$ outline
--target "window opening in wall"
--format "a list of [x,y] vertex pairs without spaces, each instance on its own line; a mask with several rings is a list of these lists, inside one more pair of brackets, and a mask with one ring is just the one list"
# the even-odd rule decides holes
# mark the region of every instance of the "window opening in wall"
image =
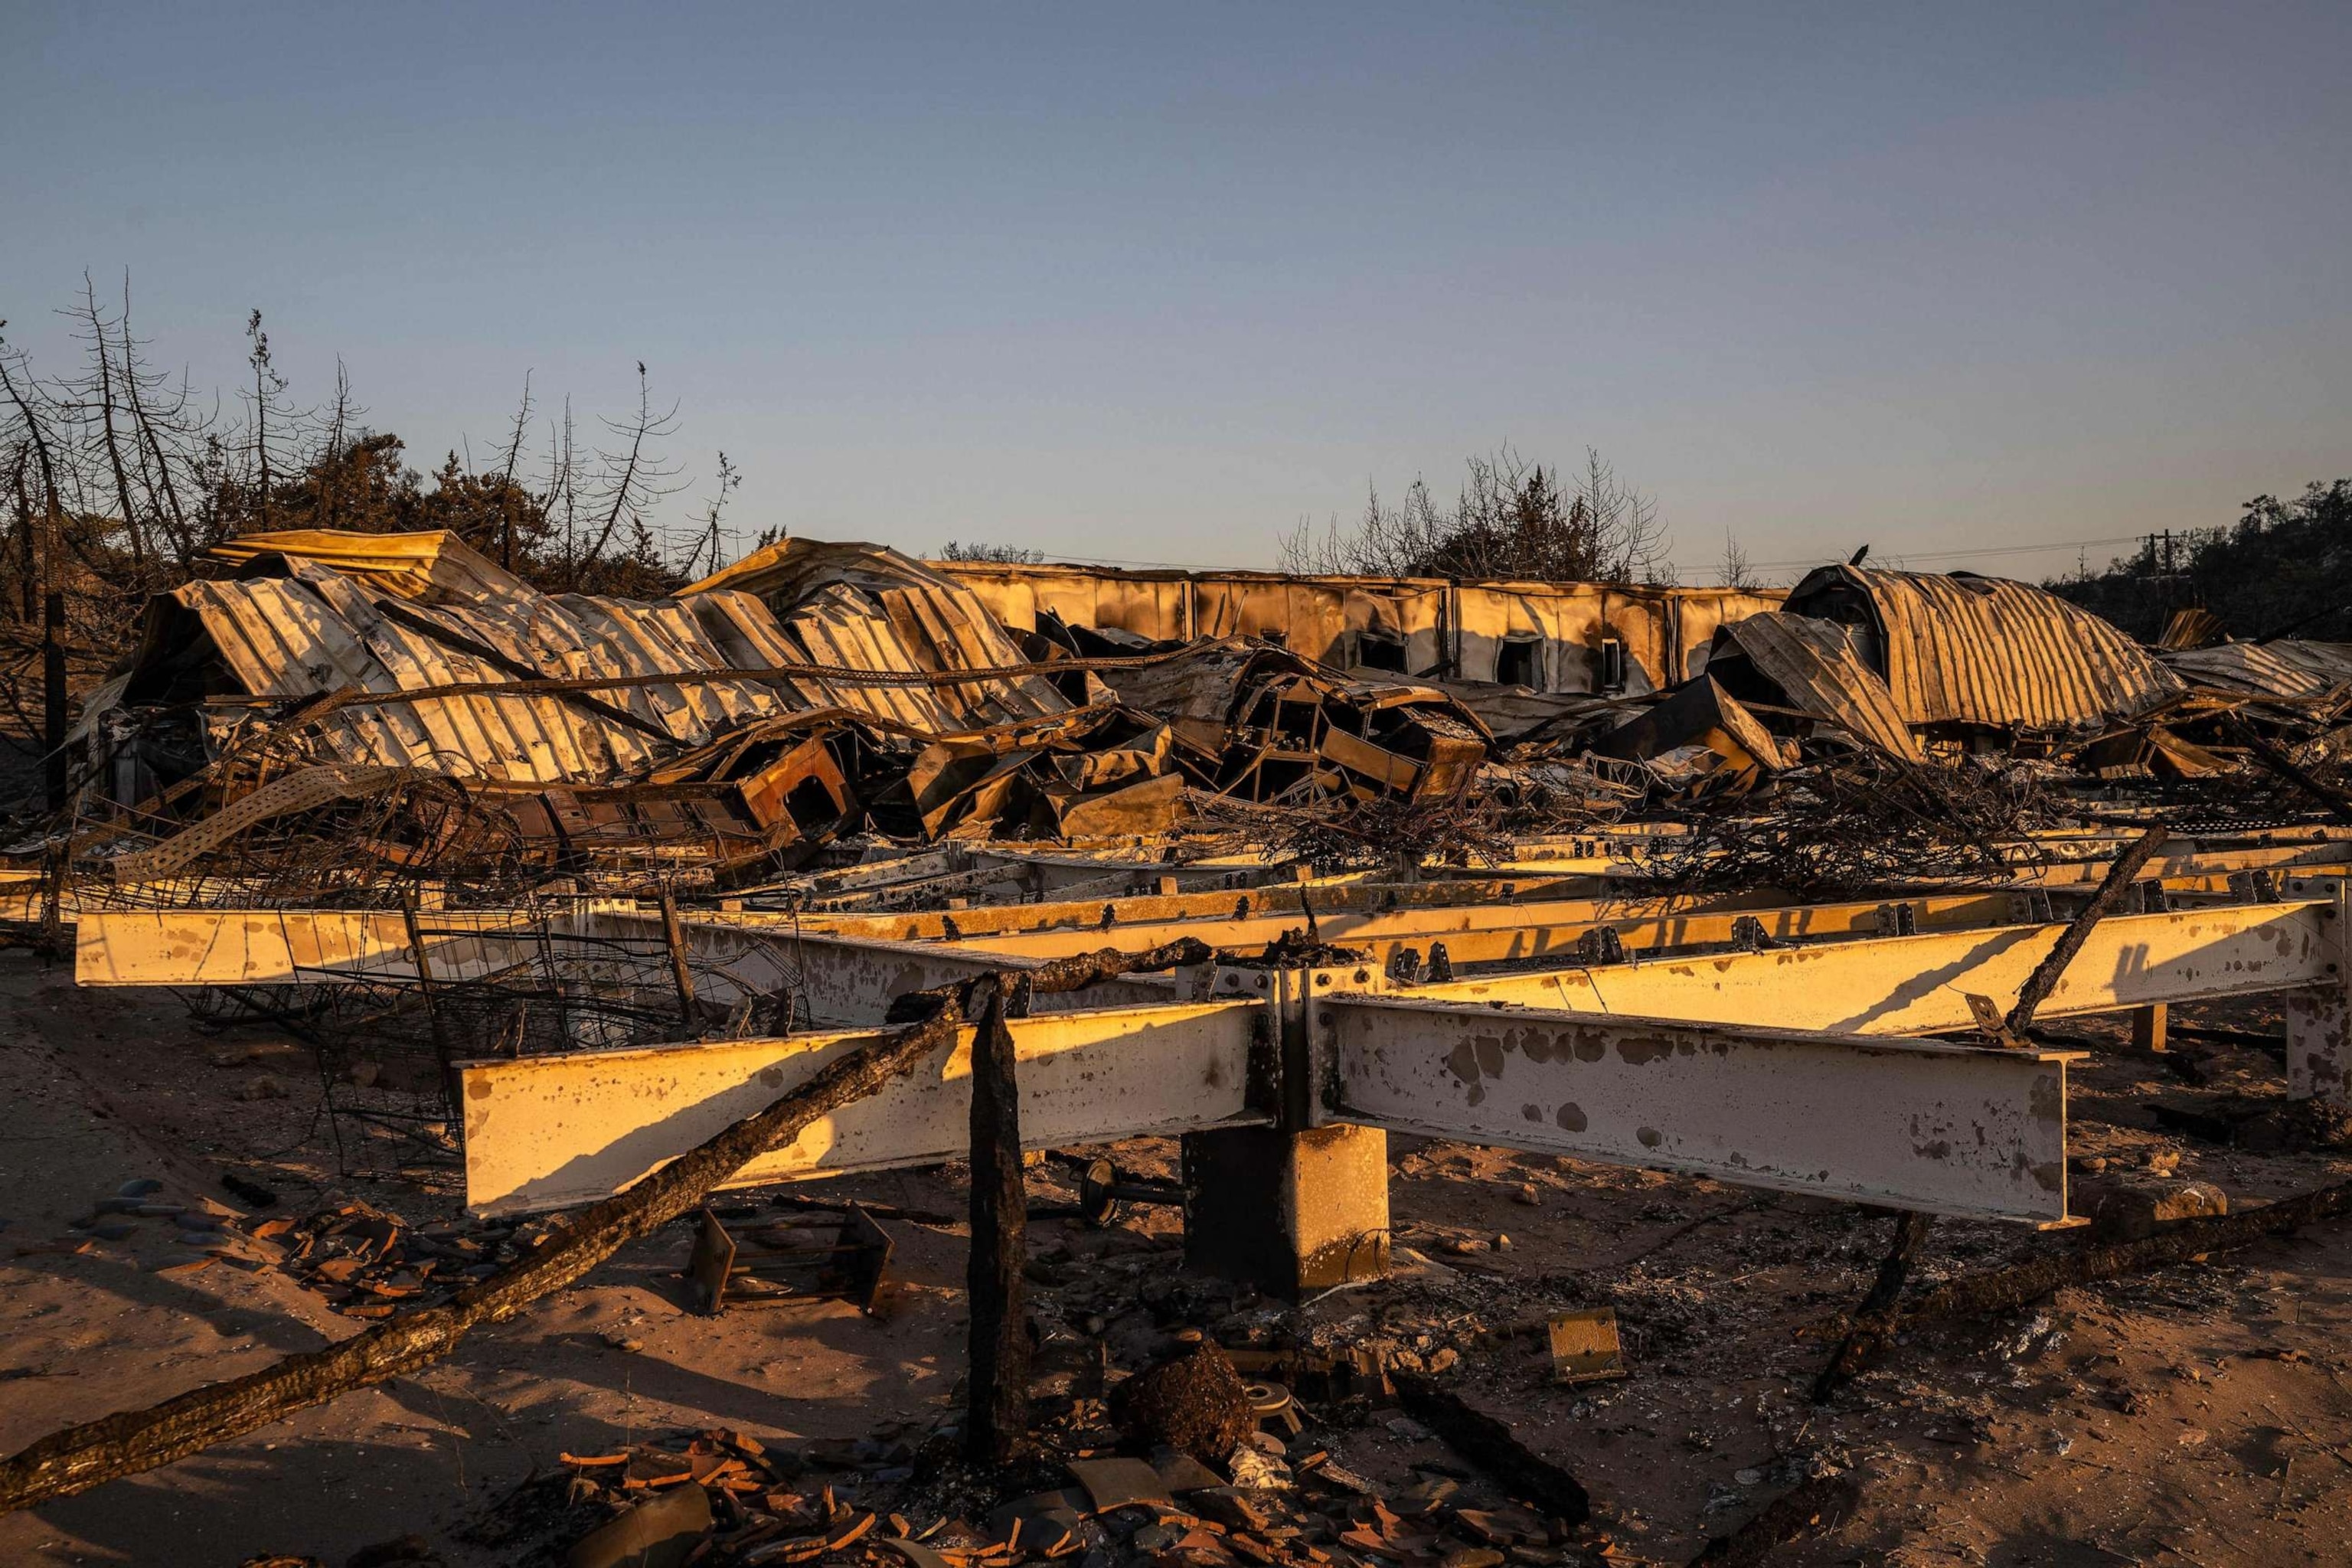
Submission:
[[1497,683],[1522,686],[1539,690],[1545,688],[1542,668],[1543,639],[1533,635],[1513,634],[1505,636],[1498,647],[1496,678]]
[[1627,684],[1624,643],[1617,637],[1605,637],[1601,642],[1599,663],[1599,689],[1604,692],[1616,692],[1623,690]]
[[1403,638],[1384,630],[1370,628],[1358,632],[1355,662],[1360,668],[1400,673],[1406,672],[1406,646]]

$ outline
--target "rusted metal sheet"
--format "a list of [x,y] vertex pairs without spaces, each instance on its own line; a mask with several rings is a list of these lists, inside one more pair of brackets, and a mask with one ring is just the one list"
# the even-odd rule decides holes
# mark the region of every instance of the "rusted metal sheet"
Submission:
[[263,556],[284,556],[316,562],[382,591],[412,600],[438,599],[486,604],[528,589],[518,577],[457,542],[456,535],[446,531],[385,533],[313,530],[296,530],[246,535],[224,541],[206,552],[213,559],[244,568]]
[[883,792],[877,804],[886,808],[904,805],[929,837],[986,834],[1013,841],[1033,835],[1074,838],[1160,835],[1172,826],[1184,776],[1175,769],[1180,739],[1159,717],[1115,703],[1099,703],[1068,712],[939,738],[917,752],[901,784]]
[[1691,789],[1747,791],[1769,775],[1794,765],[1798,760],[1797,743],[1771,735],[1759,720],[1711,677],[1702,676],[1688,682],[1638,718],[1599,737],[1590,747],[1595,754],[1627,760],[1654,761],[1688,752],[1708,766],[1694,777]]
[[1186,750],[1200,784],[1250,800],[1297,802],[1351,795],[1365,800],[1391,795],[1431,803],[1456,799],[1469,787],[1490,739],[1471,711],[1435,688],[1339,676],[1271,645],[1226,640],[1202,643],[1147,667],[1106,675],[1123,703],[1164,717]]
[[[508,1214],[586,1204],[619,1190],[800,1084],[872,1037],[861,1033],[810,1035],[471,1062],[462,1067],[467,1208],[480,1215]],[[1041,1149],[1266,1122],[1266,1112],[1250,1102],[1250,1054],[1259,1007],[1244,1003],[1042,1016],[1010,1021],[1019,1070],[1021,1128],[1025,1147]],[[810,1127],[791,1145],[758,1157],[727,1184],[741,1185],[929,1163],[959,1157],[969,1149],[970,1057],[975,1031],[968,1027],[908,1075]]]
[[1731,1183],[1971,1217],[2051,1226],[2066,1222],[2065,1119],[2066,1064],[2083,1053],[1993,1049],[1757,1026],[1721,1026],[1646,1017],[1527,1011],[1330,995],[1310,1005],[1315,1043],[1329,1078],[1328,1116],[1394,1131],[1710,1176]]
[[2137,716],[2181,690],[2182,681],[2112,625],[2044,590],[2001,579],[1870,570],[1842,564],[1818,568],[1790,590],[1783,608],[1790,615],[1814,616],[1864,628],[1876,641],[1875,662],[1906,724],[2080,728]]

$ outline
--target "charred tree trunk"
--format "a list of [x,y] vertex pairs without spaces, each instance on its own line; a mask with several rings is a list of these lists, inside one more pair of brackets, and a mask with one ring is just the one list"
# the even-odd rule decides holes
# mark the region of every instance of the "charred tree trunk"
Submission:
[[1010,976],[995,976],[984,985],[971,1060],[971,1243],[966,1268],[971,1327],[965,1450],[973,1463],[1002,1465],[1009,1461],[1027,1425],[1029,1352],[1024,1276],[1026,1199],[1022,1156],[1014,1044],[1005,1020]]
[[45,595],[43,637],[45,781],[47,810],[53,815],[65,811],[68,800],[68,768],[65,749],[68,731],[68,680],[64,646],[65,605],[63,594],[53,589]]

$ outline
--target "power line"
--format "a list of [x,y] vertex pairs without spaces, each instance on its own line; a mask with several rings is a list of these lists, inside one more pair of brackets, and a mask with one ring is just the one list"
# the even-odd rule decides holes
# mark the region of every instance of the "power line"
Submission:
[[[1937,552],[1913,552],[1892,551],[1888,552],[1906,562],[1939,561],[2085,549],[2091,547],[2143,542],[2144,534],[2112,537]],[[1794,567],[1820,564],[1824,558],[1813,557],[1749,563],[1755,569]]]
[[[1935,562],[2077,550],[2119,544],[2136,544],[2144,541],[2146,534],[2129,535],[1933,552],[1886,551],[1888,556],[1905,563]],[[1276,573],[1278,568],[1235,566],[1229,563],[1221,563],[1126,558],[1073,552],[1049,552],[1049,559],[1057,562],[1192,571]],[[1805,557],[1748,563],[1752,570],[1788,569],[1821,565],[1832,559],[1828,554]]]

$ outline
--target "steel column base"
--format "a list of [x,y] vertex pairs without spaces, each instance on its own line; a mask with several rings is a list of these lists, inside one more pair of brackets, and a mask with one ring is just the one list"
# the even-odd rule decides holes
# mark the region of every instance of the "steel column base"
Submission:
[[1254,1286],[1265,1293],[1290,1300],[1386,1273],[1390,1253],[1386,1133],[1376,1129],[1337,1124],[1300,1133],[1249,1127],[1187,1134],[1181,1140],[1186,1204],[1186,1264],[1192,1268]]

